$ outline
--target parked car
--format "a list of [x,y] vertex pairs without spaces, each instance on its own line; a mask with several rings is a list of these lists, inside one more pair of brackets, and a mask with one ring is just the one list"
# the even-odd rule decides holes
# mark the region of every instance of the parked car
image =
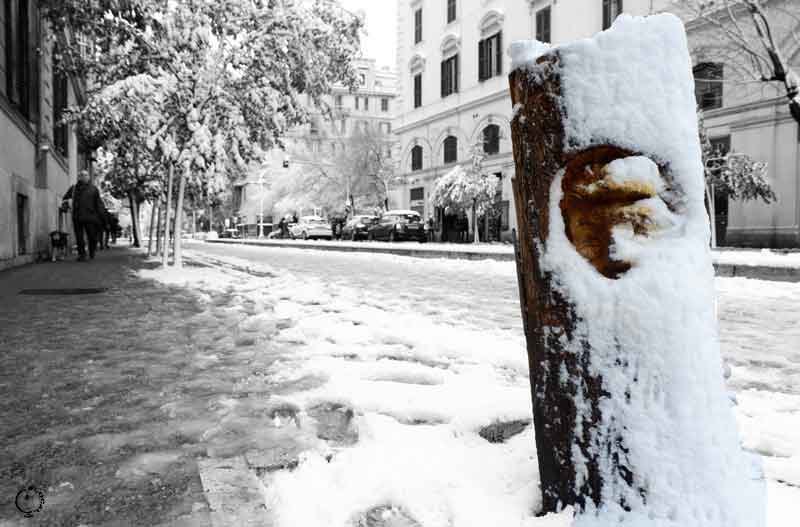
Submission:
[[377,216],[367,215],[356,215],[345,224],[342,230],[342,239],[354,241],[361,239],[366,239],[368,236],[368,231],[371,226],[378,222],[379,218]]
[[292,238],[313,239],[317,239],[321,238],[328,239],[332,239],[332,233],[330,225],[324,218],[317,216],[304,216],[299,219],[298,223],[291,226],[290,231]]
[[239,238],[240,236],[239,231],[235,228],[229,228],[224,230],[219,233],[219,238]]
[[385,240],[390,241],[415,240],[421,243],[426,241],[426,235],[423,222],[420,214],[415,211],[409,210],[389,210],[381,216],[379,221],[368,229],[368,240]]

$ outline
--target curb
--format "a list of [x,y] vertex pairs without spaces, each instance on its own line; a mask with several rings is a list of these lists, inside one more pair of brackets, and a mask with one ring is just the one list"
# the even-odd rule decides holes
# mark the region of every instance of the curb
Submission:
[[[514,252],[504,253],[494,253],[475,251],[449,251],[437,249],[412,248],[408,247],[389,248],[383,247],[370,247],[368,243],[361,247],[357,247],[346,245],[339,246],[331,244],[320,245],[289,243],[277,241],[264,242],[262,241],[217,239],[219,240],[206,240],[204,243],[236,245],[242,245],[328,251],[374,253],[423,258],[440,258],[470,260],[514,261]],[[771,281],[800,282],[800,268],[788,267],[718,263],[714,263],[715,275],[721,277],[738,277]]]
[[266,247],[277,247],[299,249],[346,252],[364,252],[426,258],[440,258],[474,260],[514,261],[514,252],[504,253],[491,253],[476,251],[450,251],[435,249],[414,248],[401,246],[397,248],[371,247],[366,242],[363,247],[357,247],[346,245],[341,246],[330,244],[321,245],[290,243],[277,241],[263,242],[247,240],[237,240],[219,239],[217,240],[206,240],[205,243],[255,246]]

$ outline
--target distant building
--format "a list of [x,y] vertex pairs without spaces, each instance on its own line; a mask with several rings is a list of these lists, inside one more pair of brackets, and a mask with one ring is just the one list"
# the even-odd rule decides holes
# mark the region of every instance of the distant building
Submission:
[[[345,86],[336,86],[325,100],[332,108],[331,118],[327,119],[319,113],[312,115],[308,124],[294,128],[287,133],[284,139],[288,151],[297,145],[302,145],[317,158],[332,159],[347,148],[348,140],[357,129],[376,131],[387,137],[387,151],[393,147],[392,123],[396,113],[397,75],[388,68],[377,68],[374,59],[359,59],[356,64],[360,82],[360,88],[352,94]],[[256,223],[261,205],[260,201],[261,191],[258,181],[259,172],[255,172],[237,183],[234,189],[234,209],[239,217],[245,218],[245,223]],[[268,182],[270,173],[285,169],[283,164],[288,158],[293,165],[304,161],[292,158],[283,150],[275,150],[270,161],[262,169]],[[265,216],[270,215],[272,204],[266,203]],[[342,194],[342,204],[346,197]]]
[[[54,74],[52,63],[52,40],[46,37],[46,29],[34,0],[6,0],[0,12],[0,269],[29,262],[49,251],[49,233],[58,228],[58,209],[63,195],[76,179],[77,171],[86,166],[85,157],[78,152],[76,137],[71,129],[56,123],[66,108],[77,103],[84,90],[77,80]],[[73,232],[70,219],[61,228]]]

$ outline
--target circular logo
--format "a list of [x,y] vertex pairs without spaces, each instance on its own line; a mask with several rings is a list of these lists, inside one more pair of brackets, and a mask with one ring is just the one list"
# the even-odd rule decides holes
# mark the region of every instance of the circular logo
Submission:
[[15,500],[16,507],[24,516],[28,518],[32,517],[34,513],[41,511],[44,505],[45,501],[44,493],[34,486],[32,485],[20,490],[17,494]]

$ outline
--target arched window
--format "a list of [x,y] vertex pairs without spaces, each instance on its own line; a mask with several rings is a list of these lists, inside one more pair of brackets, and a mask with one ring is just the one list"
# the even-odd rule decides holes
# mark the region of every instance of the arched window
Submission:
[[483,145],[484,153],[489,155],[498,154],[500,149],[499,146],[500,132],[499,125],[491,124],[484,128],[483,133]]
[[443,161],[445,164],[449,163],[453,163],[457,161],[457,138],[454,136],[449,136],[444,139],[443,146]]
[[422,146],[417,145],[412,148],[411,153],[411,170],[413,171],[422,170],[422,164],[423,151]]

